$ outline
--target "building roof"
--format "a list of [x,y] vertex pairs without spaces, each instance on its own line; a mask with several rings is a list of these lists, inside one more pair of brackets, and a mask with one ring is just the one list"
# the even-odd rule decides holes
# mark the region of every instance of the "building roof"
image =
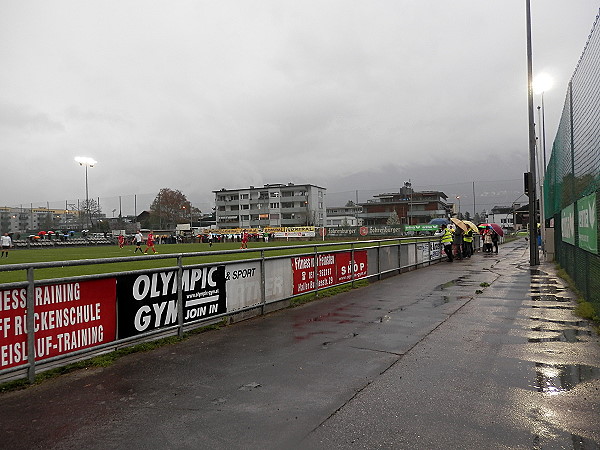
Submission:
[[270,188],[288,188],[310,186],[326,190],[326,188],[308,183],[302,184],[296,184],[291,182],[286,184],[282,183],[278,183],[266,184],[260,187],[251,186],[243,188],[231,189],[222,188],[218,190],[211,191],[216,194],[222,192],[232,192],[250,190],[262,190]]

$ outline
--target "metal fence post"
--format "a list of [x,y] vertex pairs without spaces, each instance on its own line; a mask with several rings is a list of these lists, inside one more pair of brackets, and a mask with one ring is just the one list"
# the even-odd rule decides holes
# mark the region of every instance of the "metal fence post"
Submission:
[[416,240],[414,243],[414,258],[415,263],[414,265],[414,269],[416,269],[419,267],[418,260],[418,243]]
[[398,274],[401,274],[402,272],[401,258],[402,252],[402,243],[400,239],[398,241]]
[[315,254],[314,259],[314,271],[313,271],[315,287],[315,292],[317,296],[318,294],[318,288],[319,290],[318,281],[318,248],[315,244],[314,250]]
[[182,255],[178,255],[177,260],[177,267],[178,265],[177,274],[177,301],[178,323],[178,337],[182,338],[184,333],[183,330],[184,319],[183,315],[184,311],[183,304],[183,270]]
[[27,270],[27,279],[28,283],[27,288],[27,315],[26,319],[27,333],[27,337],[28,377],[29,382],[32,383],[35,381],[35,346],[34,313],[35,298],[34,297],[34,269],[30,266]]
[[354,263],[355,255],[355,253],[354,242],[351,245],[351,256],[350,260],[351,270],[351,285],[353,289],[355,285]]
[[381,243],[382,242],[378,241],[377,252],[377,272],[378,280],[381,280]]
[[261,314],[263,315],[265,314],[266,298],[266,283],[265,252],[263,248],[261,251],[261,260],[260,264],[261,276]]

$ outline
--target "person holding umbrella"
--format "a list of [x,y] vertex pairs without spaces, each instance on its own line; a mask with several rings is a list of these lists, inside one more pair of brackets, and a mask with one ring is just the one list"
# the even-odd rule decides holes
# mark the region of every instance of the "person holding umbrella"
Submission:
[[473,253],[473,231],[469,226],[469,229],[464,233],[463,240],[463,256],[467,258],[471,257]]
[[[493,229],[491,231],[491,236],[492,244],[494,248],[494,252],[497,254],[498,252],[499,236],[497,232]],[[492,251],[490,247],[490,252]]]
[[444,250],[447,256],[447,261],[452,263],[453,259],[453,253],[452,249],[453,239],[452,231],[446,224],[442,224],[440,231],[435,234],[435,236],[441,237],[441,242],[444,247]]
[[483,251],[486,253],[491,253],[492,251],[492,233],[491,226],[490,228],[486,228],[483,232]]

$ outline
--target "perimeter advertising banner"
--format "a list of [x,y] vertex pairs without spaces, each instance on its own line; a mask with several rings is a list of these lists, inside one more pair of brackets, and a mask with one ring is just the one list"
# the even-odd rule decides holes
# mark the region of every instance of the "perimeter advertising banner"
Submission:
[[579,236],[578,243],[579,247],[594,254],[598,254],[598,235],[597,231],[598,225],[597,220],[596,197],[595,193],[577,200],[578,220],[578,232]]
[[[177,270],[121,276],[117,278],[118,324],[118,338],[121,339],[137,335],[160,328],[178,324],[177,297]],[[183,322],[187,323],[227,312],[225,281],[225,265],[214,266],[183,270],[182,284],[183,288]]]
[[[345,282],[351,281],[354,274],[354,279],[362,278],[367,276],[367,250],[354,251],[354,261],[351,261],[352,256],[352,252],[346,252],[327,254],[319,254],[317,257],[317,276],[319,289],[328,287]],[[315,256],[304,256],[300,257],[292,257],[291,259],[293,278],[293,295],[311,291],[315,289],[315,272],[314,268],[315,260]]]
[[[116,320],[115,293],[115,278],[40,286],[35,287],[34,296],[35,359],[40,360],[114,341],[115,339]],[[28,358],[26,318],[27,288],[0,291],[0,370],[26,363]]]
[[570,244],[575,245],[575,238],[574,215],[574,203],[564,208],[561,212],[561,227],[562,241]]

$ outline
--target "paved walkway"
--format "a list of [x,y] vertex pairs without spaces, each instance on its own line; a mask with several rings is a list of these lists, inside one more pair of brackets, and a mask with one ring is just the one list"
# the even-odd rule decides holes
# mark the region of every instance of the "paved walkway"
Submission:
[[573,299],[549,263],[531,270],[527,261],[529,252],[524,239],[501,246],[499,255],[477,255],[470,259],[440,264],[390,278],[357,290],[192,337],[183,343],[129,356],[106,369],[93,369],[70,374],[26,390],[0,395],[0,440],[2,448],[108,448],[127,449],[182,448],[301,448],[312,449],[349,448],[441,449],[454,448],[600,449],[600,342],[587,323],[572,315]]

